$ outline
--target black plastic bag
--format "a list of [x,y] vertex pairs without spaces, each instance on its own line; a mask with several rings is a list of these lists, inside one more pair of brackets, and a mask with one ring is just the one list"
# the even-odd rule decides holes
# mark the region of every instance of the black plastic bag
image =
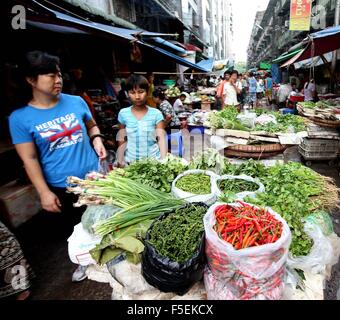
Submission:
[[[198,281],[202,279],[206,261],[205,254],[205,235],[203,231],[201,241],[198,249],[192,257],[192,258],[184,263],[180,263],[173,261],[166,257],[161,256],[149,242],[150,238],[150,233],[156,220],[150,227],[146,235],[145,248],[142,255],[142,273],[146,281],[151,285],[163,292],[174,292],[180,295],[184,294]],[[162,215],[159,219],[160,221],[174,212],[170,212]],[[208,210],[208,206],[202,203],[195,203],[194,205],[205,206]],[[184,208],[188,206],[187,204]]]

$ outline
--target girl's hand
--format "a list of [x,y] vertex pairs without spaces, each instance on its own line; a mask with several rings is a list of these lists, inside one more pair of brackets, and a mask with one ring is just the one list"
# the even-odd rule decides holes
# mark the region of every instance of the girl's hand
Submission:
[[62,211],[60,209],[61,205],[59,198],[52,192],[53,191],[48,190],[40,195],[42,208],[47,211],[50,212],[58,213]]
[[93,141],[93,146],[100,160],[104,160],[107,156],[106,150],[104,146],[100,137],[96,137]]

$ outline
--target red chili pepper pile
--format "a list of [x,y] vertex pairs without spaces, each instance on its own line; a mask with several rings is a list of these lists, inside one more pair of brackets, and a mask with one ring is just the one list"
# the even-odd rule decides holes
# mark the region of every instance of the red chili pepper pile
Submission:
[[281,237],[283,224],[279,221],[271,214],[263,208],[256,208],[242,202],[238,202],[242,205],[238,207],[233,207],[229,205],[220,205],[215,208],[216,225],[214,226],[214,230],[218,233],[219,237],[232,245],[237,250],[250,247],[264,245],[264,244],[273,243]]

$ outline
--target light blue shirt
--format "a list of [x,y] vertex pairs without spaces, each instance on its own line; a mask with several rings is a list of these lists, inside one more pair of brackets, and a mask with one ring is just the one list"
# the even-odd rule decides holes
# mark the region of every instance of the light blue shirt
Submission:
[[122,109],[119,113],[118,118],[119,123],[125,126],[127,137],[127,145],[125,153],[125,162],[132,162],[146,157],[160,159],[160,150],[156,138],[156,125],[164,120],[161,112],[154,108],[148,107],[147,113],[139,121],[132,112],[132,107]]

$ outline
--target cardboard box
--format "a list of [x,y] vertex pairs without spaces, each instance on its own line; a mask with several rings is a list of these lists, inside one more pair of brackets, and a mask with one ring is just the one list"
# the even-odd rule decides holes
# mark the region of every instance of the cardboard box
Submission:
[[14,181],[10,183],[0,187],[0,215],[1,219],[8,223],[8,224],[14,228],[16,228],[25,222],[38,213],[41,209],[41,205],[39,196],[35,188],[31,185],[19,185]]

